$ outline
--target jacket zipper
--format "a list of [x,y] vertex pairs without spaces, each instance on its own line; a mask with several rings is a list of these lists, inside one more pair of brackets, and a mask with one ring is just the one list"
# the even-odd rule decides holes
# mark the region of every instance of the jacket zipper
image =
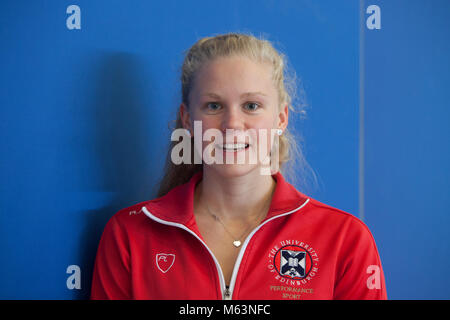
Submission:
[[231,300],[231,292],[229,288],[226,288],[224,292],[224,300]]
[[301,209],[310,201],[309,197],[302,205],[295,209],[290,211],[273,217],[265,221],[254,229],[246,238],[236,260],[233,270],[229,288],[226,288],[223,272],[216,258],[212,252],[203,240],[194,232],[182,224],[163,220],[155,216],[148,211],[146,207],[142,207],[142,211],[150,218],[155,221],[166,225],[178,227],[182,229],[187,231],[196,237],[204,246],[210,254],[216,266],[218,272],[221,289],[222,297],[223,300],[231,300],[238,271],[246,248],[248,244],[253,236],[262,226],[271,221],[277,218],[285,216],[293,213]]

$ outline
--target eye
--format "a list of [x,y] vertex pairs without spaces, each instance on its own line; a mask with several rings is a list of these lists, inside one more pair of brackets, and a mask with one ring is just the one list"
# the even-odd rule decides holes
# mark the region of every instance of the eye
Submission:
[[208,110],[212,111],[216,111],[220,109],[220,105],[218,103],[212,102],[211,103],[207,103],[207,106],[206,106]]
[[246,109],[250,111],[254,111],[258,109],[261,106],[257,103],[253,102],[250,102],[246,104]]

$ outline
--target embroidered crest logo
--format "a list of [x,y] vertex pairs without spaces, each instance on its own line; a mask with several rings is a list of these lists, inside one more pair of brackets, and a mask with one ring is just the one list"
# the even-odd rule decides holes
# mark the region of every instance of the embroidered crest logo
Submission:
[[175,259],[175,254],[158,253],[160,254],[156,254],[156,264],[158,268],[161,272],[165,273],[171,268],[174,263]]
[[305,262],[306,251],[286,250],[281,250],[280,259],[280,264],[279,268],[281,276],[287,276],[293,279],[300,279],[305,276],[306,260]]
[[309,281],[316,275],[318,271],[319,258],[315,249],[308,244],[298,240],[285,240],[280,242],[271,249],[268,255],[269,260],[268,267],[269,271],[274,274],[275,278],[282,283],[292,285],[300,285],[305,284]]

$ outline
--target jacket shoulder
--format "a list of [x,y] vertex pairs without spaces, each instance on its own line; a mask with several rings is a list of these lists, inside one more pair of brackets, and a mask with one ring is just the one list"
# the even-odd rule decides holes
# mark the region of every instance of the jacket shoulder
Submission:
[[314,216],[317,216],[318,219],[321,219],[324,224],[329,225],[334,225],[340,228],[346,226],[347,231],[352,231],[357,233],[361,233],[372,238],[372,235],[367,225],[358,217],[350,213],[332,206],[326,204],[314,199],[310,198],[310,203]]
[[143,211],[142,208],[148,204],[151,200],[140,202],[127,207],[125,207],[117,211],[109,220],[109,222],[114,220],[119,225],[124,228],[127,228],[136,225],[141,224],[142,220],[148,220]]

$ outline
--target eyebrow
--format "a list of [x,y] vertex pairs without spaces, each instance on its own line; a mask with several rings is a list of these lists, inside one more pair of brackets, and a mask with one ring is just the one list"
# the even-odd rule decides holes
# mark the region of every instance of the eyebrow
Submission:
[[[247,92],[242,94],[241,93],[241,97],[245,97],[255,95],[260,95],[265,96],[267,95],[261,92]],[[202,95],[204,96],[208,96],[216,98],[221,98],[220,96],[214,93],[206,93]]]

